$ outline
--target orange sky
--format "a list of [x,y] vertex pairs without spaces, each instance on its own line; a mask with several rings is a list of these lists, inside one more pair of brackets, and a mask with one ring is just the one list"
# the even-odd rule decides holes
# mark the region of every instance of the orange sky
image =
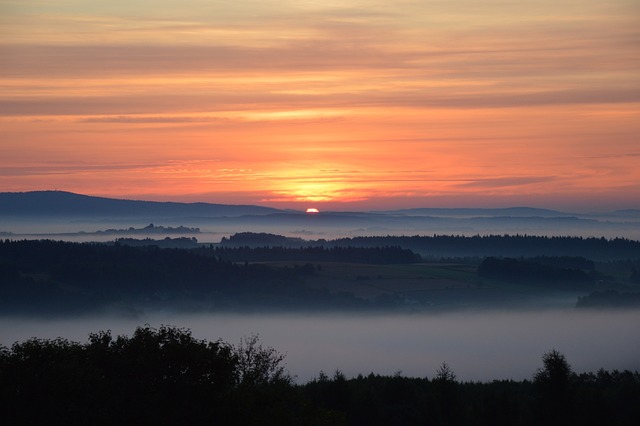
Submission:
[[142,199],[257,204],[279,207],[347,209],[448,206],[529,206],[582,210],[640,208],[640,4],[635,0],[526,0],[316,1],[272,0],[227,2],[211,0],[153,0],[94,2],[79,0],[0,0],[0,192],[57,189],[95,195]]

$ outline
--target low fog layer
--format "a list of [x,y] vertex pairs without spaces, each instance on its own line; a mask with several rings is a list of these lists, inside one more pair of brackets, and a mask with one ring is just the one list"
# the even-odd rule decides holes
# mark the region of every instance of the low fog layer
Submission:
[[15,341],[32,337],[49,338],[62,337],[72,340],[84,342],[90,332],[110,329],[115,334],[131,334],[136,326],[147,323],[152,326],[173,325],[191,329],[195,337],[210,340],[220,339],[236,345],[243,337],[258,334],[263,345],[272,347],[286,355],[286,368],[303,383],[313,378],[322,370],[330,375],[337,369],[350,376],[371,373],[390,375],[400,371],[406,376],[433,377],[437,368],[444,362],[450,365],[461,381],[489,381],[495,379],[529,379],[541,364],[541,355],[553,348],[565,354],[575,372],[619,369],[640,370],[640,311],[612,312],[608,311],[586,312],[570,310],[548,310],[525,312],[502,312],[450,313],[435,315],[343,315],[321,314],[297,315],[249,315],[231,314],[184,316],[157,313],[138,320],[107,317],[39,321],[34,319],[3,318],[0,328],[0,343],[8,347]]
[[[157,217],[119,220],[107,219],[90,221],[86,220],[41,220],[2,218],[3,223],[0,227],[0,237],[15,239],[37,239],[46,238],[69,241],[112,241],[117,238],[132,237],[127,233],[100,234],[107,229],[140,228],[152,224],[170,227],[184,226],[200,228],[200,233],[173,233],[171,237],[196,237],[200,243],[218,243],[221,238],[240,232],[266,232],[307,239],[330,239],[361,236],[412,235],[497,235],[510,234],[552,236],[572,236],[640,239],[640,223],[637,218],[626,220],[592,220],[556,218],[508,218],[502,217],[480,218],[424,218],[371,216],[325,215],[321,214],[314,217],[307,215],[288,215],[272,217],[220,218],[169,218]],[[141,234],[135,238],[159,238],[154,234]]]

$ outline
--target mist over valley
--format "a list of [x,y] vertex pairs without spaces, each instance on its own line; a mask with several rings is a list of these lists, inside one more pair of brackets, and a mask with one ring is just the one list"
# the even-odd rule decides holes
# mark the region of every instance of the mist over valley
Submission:
[[241,339],[257,334],[262,342],[284,353],[287,371],[296,376],[297,383],[306,383],[324,372],[331,375],[338,369],[348,377],[370,374],[393,375],[399,372],[408,377],[434,377],[439,366],[445,361],[454,370],[459,380],[466,381],[519,380],[530,379],[539,367],[542,354],[554,348],[564,353],[576,372],[594,372],[601,369],[640,371],[640,310],[575,311],[571,309],[495,310],[412,314],[293,313],[253,313],[179,314],[167,312],[149,312],[137,318],[107,315],[42,320],[22,317],[3,317],[0,329],[1,344],[7,346],[34,336],[51,339],[59,337],[81,342],[86,341],[89,334],[101,330],[111,330],[114,335],[131,335],[136,327],[148,324],[152,326],[171,325],[190,329],[196,338],[214,341],[221,339],[236,345]]

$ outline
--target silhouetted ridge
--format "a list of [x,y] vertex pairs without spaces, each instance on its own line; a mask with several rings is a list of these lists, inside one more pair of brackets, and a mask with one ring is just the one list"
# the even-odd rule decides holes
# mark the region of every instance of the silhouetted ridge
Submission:
[[0,216],[68,216],[77,217],[88,216],[111,217],[140,217],[169,216],[178,217],[264,215],[279,212],[280,210],[266,207],[247,205],[231,205],[204,203],[188,203],[147,201],[116,199],[90,196],[61,191],[35,191],[18,193],[0,193]]
[[509,207],[507,208],[414,208],[384,211],[380,213],[394,213],[406,215],[449,216],[463,216],[472,217],[495,216],[518,217],[555,217],[572,216],[573,214],[552,210],[539,208],[525,207]]

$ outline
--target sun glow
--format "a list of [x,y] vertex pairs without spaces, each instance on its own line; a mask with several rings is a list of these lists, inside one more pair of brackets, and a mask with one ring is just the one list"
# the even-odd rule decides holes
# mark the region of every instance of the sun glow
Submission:
[[307,208],[306,213],[309,214],[315,214],[319,213],[319,210],[316,208]]

